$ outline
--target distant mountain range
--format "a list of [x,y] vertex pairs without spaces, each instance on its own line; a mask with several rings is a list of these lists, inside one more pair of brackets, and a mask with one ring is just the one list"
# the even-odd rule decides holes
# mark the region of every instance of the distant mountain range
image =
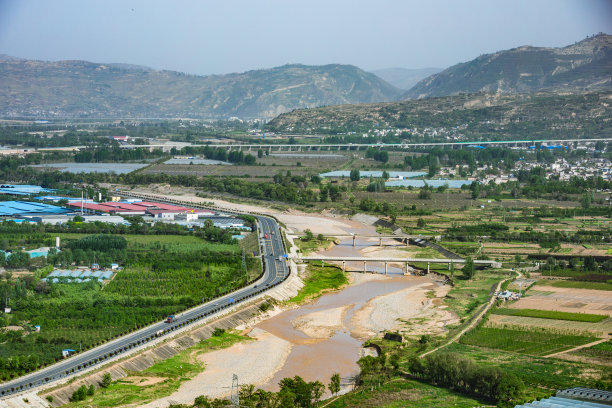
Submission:
[[187,117],[221,119],[233,117],[246,118],[270,118],[297,108],[307,108],[327,105],[365,103],[396,100],[403,92],[378,77],[354,66],[337,64],[320,66],[290,65],[269,69],[224,75],[199,76],[170,71],[160,71],[140,66],[124,64],[104,64],[81,61],[47,62],[0,56],[0,116],[69,117]]
[[[458,64],[435,74],[436,68],[419,69],[390,68],[369,73],[354,66],[334,64],[321,66],[291,65],[224,75],[199,76],[170,71],[161,71],[142,66],[116,63],[106,64],[78,61],[45,62],[29,60],[0,55],[0,117],[125,117],[158,118],[186,117],[220,119],[235,117],[270,119],[291,110],[333,105],[375,103],[473,93],[508,94],[542,92],[578,93],[612,89],[612,35],[600,34],[563,48],[539,48],[526,46],[481,56],[469,62]],[[409,91],[403,91],[419,80]]]
[[608,89],[612,88],[612,35],[598,34],[572,45],[561,48],[542,48],[526,46],[484,55],[469,62],[457,64],[439,73],[424,79],[403,95],[401,99],[412,99],[480,92],[497,93],[527,93],[539,91],[560,92],[581,92]]
[[442,68],[434,68],[412,69],[395,67],[397,68],[388,68],[370,71],[392,85],[400,89],[409,90],[420,81],[425,78],[438,73],[442,71]]

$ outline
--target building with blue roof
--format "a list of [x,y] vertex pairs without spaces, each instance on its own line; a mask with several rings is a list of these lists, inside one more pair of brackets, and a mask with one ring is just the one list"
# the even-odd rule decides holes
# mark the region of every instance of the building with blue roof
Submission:
[[45,214],[62,214],[70,212],[68,209],[57,206],[36,202],[14,201],[2,201],[0,204],[0,217],[6,217],[30,215]]
[[19,195],[24,195],[39,194],[44,193],[53,192],[54,190],[44,188],[40,186],[32,185],[22,185],[4,184],[0,184],[0,194]]
[[577,387],[569,389],[557,391],[556,396],[515,406],[515,408],[571,408],[575,407],[584,408],[610,408],[612,403],[612,392],[594,389]]

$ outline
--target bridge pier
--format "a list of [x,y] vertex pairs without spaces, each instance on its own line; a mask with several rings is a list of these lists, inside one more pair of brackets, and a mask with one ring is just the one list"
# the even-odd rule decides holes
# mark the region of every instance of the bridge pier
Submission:
[[379,247],[382,247],[382,238],[379,238]]
[[352,246],[355,247],[355,245],[356,235],[353,235],[353,237]]
[[406,262],[405,265],[404,275],[406,276],[409,275],[408,268],[408,262]]
[[366,265],[366,261],[364,261],[363,264],[364,268],[363,266],[363,272],[366,273],[367,271]]
[[389,274],[388,273],[388,263],[386,262],[384,263],[385,271],[385,275]]
[[342,261],[342,271],[345,272],[346,270],[346,262],[344,261]]
[[427,274],[431,273],[430,272],[430,264],[428,261],[427,266]]

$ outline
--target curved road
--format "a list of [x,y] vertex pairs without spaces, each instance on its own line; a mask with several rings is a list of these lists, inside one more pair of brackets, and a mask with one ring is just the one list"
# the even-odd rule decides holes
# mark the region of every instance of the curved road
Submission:
[[[254,297],[268,290],[284,281],[289,275],[287,261],[282,257],[285,253],[283,242],[278,223],[272,218],[266,216],[256,215],[260,227],[259,231],[264,271],[260,278],[248,286],[179,314],[172,324],[162,322],[156,323],[95,348],[85,352],[76,354],[66,359],[27,375],[0,385],[0,398],[37,387],[53,381],[67,377],[93,366],[105,363],[108,359],[140,346],[166,334],[171,333],[178,329],[207,317],[224,309]],[[176,204],[176,200],[167,200]],[[156,201],[166,201],[157,199]]]

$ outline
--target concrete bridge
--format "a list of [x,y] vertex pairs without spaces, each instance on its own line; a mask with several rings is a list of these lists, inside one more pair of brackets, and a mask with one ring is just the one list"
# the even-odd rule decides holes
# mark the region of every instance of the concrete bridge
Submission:
[[[427,263],[427,273],[430,273],[430,265],[433,263],[447,264],[450,271],[452,264],[464,264],[466,259],[434,258],[387,258],[365,257],[342,257],[320,256],[303,256],[296,259],[298,261],[311,261],[334,262],[342,262],[342,268],[345,272],[347,262],[363,262],[363,272],[367,272],[367,262],[384,263],[385,270],[385,274],[387,274],[388,268],[388,264],[393,263],[405,264],[404,274],[408,276],[408,265],[411,263]],[[488,267],[493,267],[497,268],[501,267],[501,263],[490,260],[473,260],[473,264]]]
[[[383,239],[389,240],[393,240],[407,246],[409,245],[409,239],[420,238],[416,236],[400,235],[367,235],[345,234],[335,234],[333,235],[323,235],[327,238],[352,239],[352,246],[355,247],[356,245],[356,240],[359,238],[367,239],[371,238],[378,239],[378,245],[383,247]],[[294,236],[299,237],[298,234]]]

